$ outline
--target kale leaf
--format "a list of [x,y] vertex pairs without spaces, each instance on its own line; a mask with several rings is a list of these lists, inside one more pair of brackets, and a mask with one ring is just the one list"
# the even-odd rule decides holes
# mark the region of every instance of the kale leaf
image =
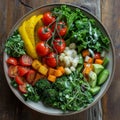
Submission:
[[40,99],[40,97],[36,91],[36,89],[35,89],[29,84],[27,84],[26,89],[27,89],[27,93],[23,94],[23,96],[26,101],[29,100],[36,102],[38,102]]
[[66,40],[67,45],[69,45],[73,40],[77,45],[78,52],[82,51],[81,50],[89,48],[93,50],[94,51],[100,52],[104,50],[103,49],[107,50],[109,49],[109,45],[110,41],[107,36],[105,36],[103,32],[99,29],[98,24],[97,25],[95,19],[91,18],[89,18],[80,10],[76,8],[77,9],[73,9],[65,5],[60,6],[62,7],[58,7],[54,8],[52,12],[53,14],[54,15],[61,20],[62,20],[66,21],[68,28],[67,33],[64,39]]
[[24,43],[19,33],[17,32],[19,31],[15,31],[12,36],[9,37],[5,45],[5,52],[9,55],[13,57],[20,57],[21,55],[25,54]]

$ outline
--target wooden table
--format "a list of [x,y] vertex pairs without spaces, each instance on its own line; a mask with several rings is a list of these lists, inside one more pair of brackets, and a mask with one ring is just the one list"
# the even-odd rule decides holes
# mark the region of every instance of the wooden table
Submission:
[[[64,117],[56,117],[44,115],[36,112],[30,109],[20,102],[11,91],[6,81],[3,70],[2,59],[2,55],[4,44],[8,34],[10,31],[12,27],[17,21],[20,18],[26,13],[31,10],[31,9],[24,6],[17,0],[0,0],[0,63],[1,61],[0,68],[0,120],[94,120],[90,118],[89,117],[89,112],[92,111],[95,117],[94,108],[94,107],[89,110],[76,115]],[[120,118],[120,79],[119,81],[120,75],[120,66],[119,68],[120,62],[120,39],[119,41],[120,33],[120,11],[119,13],[120,8],[120,4],[119,0],[69,0],[69,3],[71,3],[84,6],[84,8],[89,10],[99,18],[108,30],[113,40],[115,46],[116,52],[116,69],[113,81],[109,89],[106,94],[103,98],[102,100],[103,116],[103,120],[119,120]],[[35,8],[41,5],[46,4],[57,2],[68,2],[68,0],[24,0],[22,1],[26,3],[34,8]],[[100,113],[95,113],[98,114]],[[94,119],[97,120],[99,119]]]

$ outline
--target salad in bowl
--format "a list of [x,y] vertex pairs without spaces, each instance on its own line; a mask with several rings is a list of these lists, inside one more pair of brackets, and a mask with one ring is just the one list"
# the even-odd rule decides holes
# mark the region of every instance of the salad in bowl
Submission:
[[110,39],[107,33],[102,26],[98,20],[89,13],[79,8],[74,6],[61,4],[62,5],[48,5],[46,9],[43,5],[43,7],[37,9],[33,12],[26,15],[23,19],[19,21],[11,33],[7,40],[5,44],[4,63],[4,67],[7,80],[10,86],[13,91],[21,101],[30,107],[40,112],[50,114],[69,113],[75,113],[83,110],[89,107],[99,99],[103,94],[106,89],[109,85],[112,72],[114,66],[110,64],[115,60],[110,56],[113,55],[113,47],[111,43]]

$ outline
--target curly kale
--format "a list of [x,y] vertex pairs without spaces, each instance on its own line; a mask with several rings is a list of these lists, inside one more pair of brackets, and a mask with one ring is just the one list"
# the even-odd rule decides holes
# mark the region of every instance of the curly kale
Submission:
[[67,5],[61,5],[63,6],[54,8],[52,12],[53,14],[54,15],[61,20],[62,20],[66,21],[68,28],[67,33],[65,37],[65,39],[68,46],[73,40],[78,46],[77,47],[77,48],[79,52],[84,49],[90,48],[91,49],[95,51],[101,52],[104,49],[108,50],[109,49],[109,45],[110,41],[107,36],[105,36],[103,32],[100,30],[98,26],[99,26],[93,18],[89,18],[80,10],[76,8],[77,9],[72,9],[72,8],[65,6]]
[[36,102],[38,102],[40,99],[40,97],[37,92],[35,88],[34,90],[34,87],[33,87],[29,84],[28,83],[26,87],[27,93],[23,94],[23,96],[26,101],[29,100]]
[[12,36],[9,37],[5,45],[5,52],[9,55],[13,57],[20,57],[21,55],[25,54],[24,43],[19,33],[17,32],[19,31],[15,31]]

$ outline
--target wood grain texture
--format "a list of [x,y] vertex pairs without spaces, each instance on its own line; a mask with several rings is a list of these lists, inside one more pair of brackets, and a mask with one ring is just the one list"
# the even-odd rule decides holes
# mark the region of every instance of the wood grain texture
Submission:
[[120,118],[120,1],[118,0],[103,0],[101,4],[102,10],[102,21],[103,23],[106,27],[111,36],[115,47],[116,61],[116,68],[114,78],[112,83],[106,95],[104,96],[103,101],[103,111],[104,109],[103,116],[104,120],[119,120]]

